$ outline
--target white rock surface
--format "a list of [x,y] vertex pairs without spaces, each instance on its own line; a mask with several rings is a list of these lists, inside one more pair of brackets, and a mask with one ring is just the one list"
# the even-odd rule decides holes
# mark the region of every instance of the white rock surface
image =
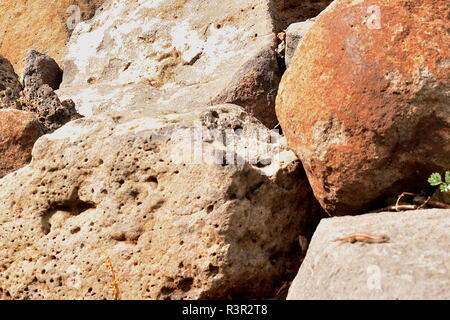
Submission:
[[201,0],[186,1],[175,0],[159,1],[130,1],[110,0],[105,2],[100,12],[92,20],[78,24],[68,45],[68,52],[64,59],[64,78],[59,95],[65,99],[70,98],[74,100],[80,113],[84,115],[91,115],[113,110],[148,110],[156,107],[166,111],[179,110],[180,104],[188,111],[208,104],[235,103],[244,107],[269,127],[273,127],[277,123],[274,111],[274,100],[280,76],[274,49],[276,45],[273,21],[269,11],[269,0],[256,0],[234,1],[228,2],[219,9],[215,0]]

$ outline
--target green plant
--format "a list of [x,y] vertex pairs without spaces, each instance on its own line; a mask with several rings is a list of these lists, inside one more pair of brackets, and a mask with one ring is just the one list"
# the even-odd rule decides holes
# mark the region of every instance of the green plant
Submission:
[[433,186],[440,186],[440,191],[443,192],[449,192],[450,190],[450,171],[446,171],[444,181],[442,179],[441,175],[438,173],[434,173],[428,178],[428,182]]

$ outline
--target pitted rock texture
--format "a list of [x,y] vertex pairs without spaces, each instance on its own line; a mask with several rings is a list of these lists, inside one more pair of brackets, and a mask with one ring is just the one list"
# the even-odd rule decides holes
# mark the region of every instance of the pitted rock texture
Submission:
[[41,85],[45,84],[49,86],[54,90],[58,89],[62,81],[63,72],[54,59],[46,55],[41,53],[34,50],[30,50],[27,55],[25,61],[25,67],[23,83],[24,83],[24,87],[28,87],[36,85],[40,86]]
[[[387,212],[374,214],[366,214],[354,217],[338,217],[322,219],[311,241],[308,252],[298,274],[290,288],[287,300],[318,300],[327,299],[343,300],[354,299],[413,300],[436,299],[448,300],[450,296],[449,288],[450,258],[449,248],[450,238],[448,231],[450,227],[450,210],[431,209],[398,213]],[[389,237],[389,241],[385,243],[343,243],[335,240],[356,233],[366,233],[370,235],[385,235]]]
[[294,55],[291,65],[283,77],[277,100],[277,114],[289,144],[303,163],[316,197],[331,215],[357,214],[379,204],[380,200],[406,191],[416,192],[428,186],[427,179],[432,172],[443,172],[450,167],[450,110],[448,30],[449,5],[447,1],[420,0],[415,2],[395,1],[355,1],[337,0],[318,16],[314,25],[305,37]]
[[[96,9],[99,8],[104,0],[35,0],[31,1],[27,0],[19,0],[15,1],[0,1],[0,12],[2,12],[2,18],[0,22],[0,53],[11,61],[17,73],[22,77],[24,69],[24,58],[30,49],[37,50],[55,58],[58,63],[62,57],[65,53],[66,43],[72,31],[73,20],[79,16],[81,21],[89,19],[94,15]],[[79,11],[70,10],[71,5],[78,5]]]
[[46,133],[51,133],[65,124],[70,121],[78,119],[82,117],[81,115],[77,113],[74,102],[70,100],[61,101],[51,87],[47,84],[39,85],[40,82],[31,82],[20,94],[19,102],[20,106],[20,109],[35,113],[45,132]]
[[77,113],[73,101],[69,100],[61,101],[49,84],[56,85],[57,75],[59,68],[52,58],[40,54],[32,51],[28,57],[26,78],[25,79],[26,86],[23,90],[16,73],[15,73],[11,64],[8,60],[0,56],[0,89],[4,88],[0,93],[0,109],[5,108],[10,108],[27,111],[34,113],[41,126],[45,133],[49,133],[59,128],[69,121],[83,117]]
[[[0,180],[0,289],[6,299],[113,299],[112,276],[106,260],[110,260],[117,277],[121,299],[205,299],[235,297],[264,297],[270,295],[277,282],[287,274],[298,270],[300,253],[298,235],[310,232],[320,216],[320,207],[314,199],[301,165],[292,152],[287,150],[281,136],[273,134],[280,141],[263,139],[264,134],[270,135],[270,131],[236,105],[221,105],[189,113],[148,118],[130,118],[128,113],[79,119],[38,140],[33,150],[33,159],[30,165]],[[189,130],[199,130],[204,134],[200,140],[189,140]],[[258,132],[259,144],[248,138]],[[226,138],[217,136],[217,132],[223,132]],[[198,145],[203,146],[204,152],[199,152]]]
[[17,106],[16,100],[17,100],[19,93],[22,89],[22,86],[17,75],[14,71],[12,64],[4,57],[0,55],[0,109],[5,108],[16,108]]
[[36,140],[43,134],[43,130],[33,114],[26,112],[13,109],[0,109],[0,178],[28,164],[31,160],[31,151]]

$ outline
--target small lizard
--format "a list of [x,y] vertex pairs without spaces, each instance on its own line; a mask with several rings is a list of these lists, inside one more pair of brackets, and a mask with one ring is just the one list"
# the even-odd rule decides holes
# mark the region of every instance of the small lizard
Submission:
[[385,243],[389,241],[390,240],[388,236],[384,235],[378,236],[373,236],[373,235],[358,233],[360,234],[352,234],[342,238],[335,239],[334,241],[348,242],[349,243],[362,242],[363,244],[368,243]]

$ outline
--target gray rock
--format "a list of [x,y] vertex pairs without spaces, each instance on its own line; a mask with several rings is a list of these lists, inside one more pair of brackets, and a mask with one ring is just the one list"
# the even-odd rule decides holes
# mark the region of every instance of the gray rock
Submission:
[[[288,300],[320,299],[450,299],[450,250],[450,210],[430,209],[411,212],[366,214],[361,216],[350,216],[330,218],[321,221],[312,239],[305,259],[289,291]],[[355,233],[365,233],[378,236],[387,235],[390,240],[385,243],[343,243],[334,240]]]
[[54,59],[46,55],[41,53],[34,50],[30,50],[27,55],[25,60],[24,79],[24,87],[28,87],[35,84],[40,85],[46,84],[54,90],[58,89],[62,81],[63,72]]
[[17,109],[34,113],[41,126],[45,133],[52,132],[71,120],[79,119],[81,116],[76,111],[75,106],[72,100],[61,101],[50,85],[51,84],[56,88],[58,80],[58,69],[61,71],[55,61],[49,57],[32,50],[28,55],[26,61],[27,68],[25,74],[25,88],[19,83],[18,77],[15,73],[11,64],[8,60],[0,56],[0,109],[5,108]]
[[212,99],[212,104],[229,103],[239,105],[245,108],[249,114],[260,120],[264,124],[272,129],[277,123],[275,111],[272,107],[275,103],[275,99],[279,83],[281,79],[281,73],[278,67],[277,58],[272,46],[267,46],[266,48],[258,52],[250,59],[236,72],[231,81],[218,96]]
[[289,67],[290,62],[294,54],[296,49],[303,38],[314,24],[315,22],[315,18],[313,18],[305,21],[292,24],[286,29],[286,40],[285,59],[286,67]]

